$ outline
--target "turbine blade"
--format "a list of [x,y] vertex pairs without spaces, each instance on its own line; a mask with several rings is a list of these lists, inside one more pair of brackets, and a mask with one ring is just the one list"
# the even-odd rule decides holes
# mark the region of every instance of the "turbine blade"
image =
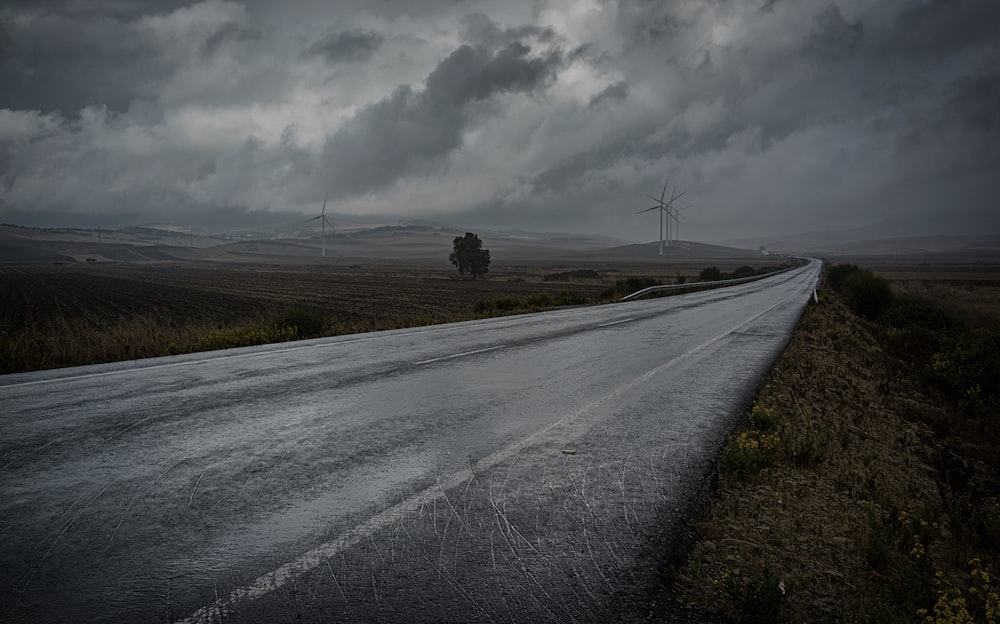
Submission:
[[663,189],[661,193],[661,196],[659,200],[662,203],[665,196],[665,193],[669,179],[668,177],[665,181]]
[[328,193],[327,192],[324,198],[323,206],[321,211],[321,215],[325,215],[325,208],[327,201],[328,197]]
[[659,199],[653,196],[647,194],[646,197],[647,197],[662,204],[662,199]]
[[637,212],[636,214],[640,214],[654,210],[660,209],[663,207],[658,205],[659,206],[654,206],[650,208],[643,210]]
[[317,220],[322,218],[322,214],[321,216],[314,217],[306,220],[305,222],[308,222]]

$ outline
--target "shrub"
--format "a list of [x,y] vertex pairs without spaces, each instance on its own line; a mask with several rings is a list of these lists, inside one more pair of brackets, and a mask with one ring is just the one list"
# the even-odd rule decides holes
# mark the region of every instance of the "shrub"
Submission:
[[831,288],[837,292],[841,292],[844,283],[849,276],[860,270],[858,266],[849,264],[841,264],[832,267],[827,270],[827,280]]
[[709,281],[717,281],[721,280],[725,277],[724,273],[714,266],[703,269],[699,274],[698,281],[706,282]]
[[961,323],[942,310],[921,300],[910,298],[900,298],[894,300],[887,310],[882,319],[883,323],[890,328],[909,330],[914,329],[929,330],[934,332],[952,330],[960,327]]
[[727,436],[727,442],[720,457],[721,466],[739,479],[745,478],[756,474],[763,468],[771,464],[778,444],[780,440],[778,435],[756,431],[741,432],[738,436]]
[[933,356],[931,365],[933,373],[954,396],[965,406],[980,406],[984,404],[997,402],[1000,397],[1000,330],[978,329],[970,332],[958,339],[952,348]]
[[558,293],[555,298],[555,304],[560,306],[565,305],[581,305],[587,303],[587,299],[578,293],[571,291]]
[[297,338],[304,338],[319,337],[324,333],[325,327],[325,323],[323,319],[300,309],[289,309],[280,314],[273,319],[271,323],[274,328],[279,331],[287,329]]
[[750,425],[752,429],[762,432],[776,432],[780,424],[780,417],[774,409],[761,407],[755,403],[749,415]]
[[846,277],[841,287],[846,303],[857,314],[871,320],[876,319],[888,309],[894,299],[887,281],[871,272],[866,270],[856,270]]
[[758,272],[755,268],[745,265],[736,269],[731,273],[731,277],[734,279],[757,276]]
[[755,624],[768,624],[781,621],[781,614],[786,595],[785,585],[772,569],[770,561],[765,560],[761,575],[757,577],[744,577],[727,571],[719,581],[719,586],[731,603],[737,617],[737,621]]
[[661,281],[650,278],[630,277],[622,280],[617,280],[613,286],[602,292],[600,297],[603,299],[617,299],[627,295],[649,287],[662,285]]
[[527,306],[534,308],[547,308],[553,306],[553,300],[550,294],[543,292],[539,293],[535,293],[529,296],[526,301]]
[[294,340],[298,337],[294,329],[290,327],[279,328],[272,326],[253,325],[255,326],[241,327],[211,331],[202,340],[202,348],[212,350],[257,345]]

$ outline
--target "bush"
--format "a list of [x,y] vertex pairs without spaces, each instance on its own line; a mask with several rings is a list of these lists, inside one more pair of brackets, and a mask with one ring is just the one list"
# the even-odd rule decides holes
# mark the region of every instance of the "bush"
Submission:
[[533,308],[547,308],[553,306],[553,299],[548,293],[543,292],[539,293],[535,293],[529,296],[526,301],[527,306]]
[[307,312],[303,310],[295,309],[290,309],[280,314],[273,319],[271,324],[277,331],[286,330],[293,334],[297,338],[307,338],[318,337],[324,334],[325,327],[325,323],[323,319]]
[[509,313],[523,308],[524,304],[520,298],[512,295],[504,295],[490,300],[481,300],[477,302],[474,307],[476,313],[482,314]]
[[232,328],[212,331],[203,338],[201,348],[208,350],[213,350],[258,345],[295,340],[298,336],[293,328],[289,327],[278,328],[273,326],[265,326],[255,325],[253,326]]
[[961,337],[952,348],[942,353],[935,354],[932,358],[932,367],[933,373],[964,407],[975,407],[1000,402],[1000,330],[977,329]]
[[832,267],[827,270],[827,281],[832,289],[840,293],[844,283],[849,276],[860,270],[858,266],[849,264],[841,264]]
[[749,418],[751,428],[761,432],[774,432],[778,430],[781,420],[779,415],[775,410],[768,408],[764,408],[755,403],[752,408]]
[[649,287],[662,285],[661,281],[649,278],[629,277],[622,280],[617,280],[613,286],[602,292],[600,297],[603,299],[618,299],[627,295]]
[[960,327],[961,323],[940,309],[920,300],[911,298],[901,298],[893,301],[882,319],[883,323],[891,328],[907,330],[918,329],[933,331],[952,330]]
[[587,303],[587,299],[578,293],[571,291],[556,294],[555,304],[560,306],[569,305],[581,305]]
[[744,479],[756,474],[763,468],[771,464],[773,460],[777,446],[781,439],[775,434],[765,433],[758,431],[748,431],[735,436],[728,436],[720,458],[722,468],[731,473],[738,479]]
[[722,590],[729,600],[737,617],[737,621],[755,624],[768,624],[780,621],[786,593],[784,583],[773,571],[769,560],[765,560],[761,575],[756,577],[747,577],[729,572],[724,574],[719,583]]
[[721,280],[725,277],[724,273],[714,266],[703,269],[699,274],[698,281],[704,282],[711,281],[717,281]]
[[944,312],[922,301],[907,298],[894,300],[881,319],[886,328],[886,345],[890,353],[904,361],[928,381],[934,377],[930,365],[934,355],[945,351],[947,346],[954,345],[958,337],[964,330],[963,324]]
[[871,320],[876,319],[888,309],[894,299],[887,281],[868,270],[857,270],[852,272],[845,278],[841,287],[846,303],[857,314]]
[[752,267],[745,265],[734,270],[730,276],[734,279],[738,279],[742,278],[751,277],[758,275],[758,271]]

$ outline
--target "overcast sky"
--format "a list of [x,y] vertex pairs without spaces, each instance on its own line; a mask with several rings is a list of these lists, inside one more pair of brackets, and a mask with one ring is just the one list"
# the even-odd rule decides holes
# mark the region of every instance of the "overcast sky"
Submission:
[[224,230],[298,213],[317,215],[326,193],[334,215],[439,220],[459,226],[595,233],[646,241],[658,238],[656,214],[636,215],[669,182],[685,193],[681,238],[707,240],[884,225],[884,233],[1000,233],[1000,3],[996,0],[706,0],[702,1],[596,0],[420,0],[272,1],[0,0],[0,221],[24,225],[87,226],[167,222]]

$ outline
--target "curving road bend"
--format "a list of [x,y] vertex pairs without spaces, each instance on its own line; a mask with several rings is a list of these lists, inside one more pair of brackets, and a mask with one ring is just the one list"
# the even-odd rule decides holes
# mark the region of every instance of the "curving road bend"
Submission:
[[366,622],[520,622],[637,621],[645,614],[659,564],[679,540],[705,486],[722,437],[787,342],[818,279],[819,261],[747,285],[674,297],[446,325],[0,377],[0,621],[21,622]]

